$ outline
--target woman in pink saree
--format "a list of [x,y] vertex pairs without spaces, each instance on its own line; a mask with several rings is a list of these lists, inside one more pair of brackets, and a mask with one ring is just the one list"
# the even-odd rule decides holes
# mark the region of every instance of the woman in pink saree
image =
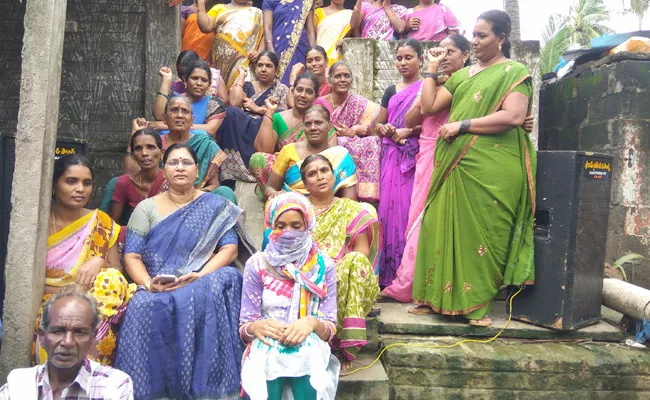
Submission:
[[[382,296],[386,296],[405,303],[411,302],[413,280],[421,220],[434,168],[434,157],[439,128],[448,122],[449,110],[445,110],[435,115],[423,118],[420,112],[420,95],[412,104],[405,117],[406,127],[415,128],[421,124],[421,133],[418,141],[419,151],[415,159],[415,170],[413,187],[418,188],[412,191],[406,231],[403,232],[405,243],[399,266],[392,284],[383,290]],[[468,40],[461,35],[451,35],[440,44],[448,51],[445,61],[440,65],[441,81],[469,63],[470,47]]]
[[407,10],[404,6],[391,4],[391,0],[357,0],[351,17],[350,24],[353,32],[353,36],[357,37],[381,40],[393,40],[403,33],[405,26],[403,18],[406,14]]
[[374,202],[379,201],[380,180],[381,137],[377,135],[377,125],[385,123],[387,119],[387,112],[380,105],[350,91],[352,84],[352,75],[351,70],[344,62],[340,61],[330,67],[329,75],[332,92],[325,96],[319,98],[313,103],[322,105],[330,111],[332,125],[336,128],[338,144],[346,148],[350,153],[356,165],[358,179],[357,190],[358,200]]
[[406,14],[402,18],[406,24],[404,30],[405,38],[421,41],[440,41],[446,38],[449,34],[459,33],[460,23],[449,7],[439,4],[441,0],[420,0],[420,3],[412,9],[408,9]]

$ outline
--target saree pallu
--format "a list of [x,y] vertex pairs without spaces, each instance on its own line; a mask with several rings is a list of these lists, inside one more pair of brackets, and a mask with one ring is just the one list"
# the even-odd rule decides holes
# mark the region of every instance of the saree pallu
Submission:
[[411,201],[408,216],[408,221],[405,238],[406,242],[399,267],[395,278],[390,285],[383,290],[383,294],[403,303],[410,303],[412,299],[415,264],[421,221],[427,195],[434,169],[434,156],[439,129],[448,121],[449,110],[445,110],[433,116],[425,117],[422,126],[422,132],[419,139],[419,151],[416,157],[415,175],[413,187],[418,189],[412,191]]
[[[221,181],[232,180],[239,180],[247,182],[256,182],[255,178],[249,170],[250,159],[254,152],[254,142],[263,121],[262,116],[249,113],[235,106],[229,106],[226,110],[226,116],[223,123],[217,133],[217,141],[226,154],[227,158],[221,170]],[[266,98],[275,97],[280,101],[281,108],[286,108],[286,96],[288,92],[288,87],[278,82],[263,92],[255,93],[252,83],[248,82],[244,85],[245,94],[259,106],[264,106]]]
[[317,31],[317,45],[321,46],[326,50],[328,61],[330,67],[336,62],[342,59],[342,55],[337,47],[338,43],[351,31],[350,21],[352,14],[352,10],[341,10],[327,16],[321,7],[314,11],[314,21]]
[[[106,259],[109,250],[116,242],[121,228],[108,215],[101,211],[95,210],[48,238],[48,251],[46,261],[46,285],[61,288],[75,283],[78,270],[88,259],[98,256]],[[129,285],[124,277],[119,271],[112,268],[101,269],[88,293],[98,301],[101,320],[95,339],[95,344],[88,355],[92,360],[112,367],[114,359],[117,337],[117,326],[123,317],[127,304],[135,291],[135,285]],[[47,355],[38,334],[38,330],[45,302],[53,295],[46,294],[43,299],[36,323],[33,351],[35,366],[47,361]]]
[[[532,284],[534,279],[533,217],[535,206],[535,190],[536,154],[530,138],[520,126],[499,134],[489,135],[461,134],[452,142],[439,141],[436,148],[434,172],[421,225],[413,288],[414,303],[427,305],[437,312],[452,315],[464,315],[470,319],[481,319],[489,312],[493,300],[502,285],[517,285]],[[449,122],[483,117],[498,111],[509,94],[518,91],[530,97],[530,77],[525,67],[515,62],[509,61],[491,66],[472,77],[469,76],[469,67],[454,73],[444,87],[453,95]]]
[[211,33],[206,34],[200,31],[198,24],[198,14],[195,13],[190,15],[186,18],[182,36],[181,51],[188,50],[192,50],[196,52],[201,59],[207,62],[211,62],[211,49],[215,34]]
[[253,7],[245,7],[232,10],[226,4],[218,4],[211,9],[208,14],[220,22],[216,27],[214,39],[212,46],[212,66],[219,69],[229,91],[239,75],[239,68],[249,66],[248,55],[257,49],[263,37],[263,18],[261,9]]
[[277,76],[280,77],[283,84],[288,85],[289,81],[290,72],[293,65],[299,62],[304,62],[309,44],[306,26],[307,17],[312,10],[313,0],[263,0],[262,11],[273,11],[273,36],[272,38],[275,52],[278,56],[279,60],[278,72]]
[[418,10],[410,9],[402,17],[405,23],[412,18],[418,18],[422,21],[426,21],[428,23],[422,23],[418,29],[409,31],[406,35],[406,38],[421,41],[441,41],[449,35],[449,31],[458,31],[460,28],[460,23],[453,13],[447,6],[440,4],[433,4],[432,6],[424,8]]
[[[380,186],[381,190],[378,208],[379,219],[383,232],[384,245],[380,262],[380,283],[382,287],[389,286],[395,278],[397,270],[400,264],[405,244],[405,238],[415,174],[416,159],[419,149],[417,137],[412,136],[407,138],[405,144],[398,144],[389,137],[382,137],[381,176]],[[403,89],[391,97],[388,103],[388,122],[396,128],[406,128],[405,115],[412,105],[422,87],[423,81],[418,81]]]
[[[380,40],[391,40],[395,39],[395,31],[382,7],[375,8],[370,2],[363,2],[361,6],[361,11],[363,14],[361,38],[364,38]],[[403,6],[394,4],[389,7],[398,18],[402,18],[407,13],[407,9]]]
[[[242,277],[236,268],[225,266],[179,289],[169,292],[153,293],[140,288],[133,297],[121,328],[115,366],[133,378],[135,399],[173,398],[177,399],[238,398],[240,378],[240,365],[243,349],[238,332]],[[178,275],[200,270],[213,255],[216,247],[233,243],[224,239],[234,227],[241,210],[218,196],[205,194],[166,217],[152,227],[140,228],[132,220],[127,236],[126,253],[140,254],[150,276],[165,274]],[[139,210],[135,209],[134,219]]]
[[[375,202],[379,201],[380,182],[381,137],[377,136],[369,136],[361,137],[357,136],[353,138],[347,137],[337,137],[338,144],[348,149],[356,165],[358,178],[357,193],[360,200]],[[350,127],[359,124],[374,126],[381,108],[378,104],[368,100],[361,96],[354,94],[349,94],[345,102],[334,111],[324,98],[320,97],[314,103],[325,107],[331,112],[331,122],[333,126]]]
[[[350,199],[340,198],[330,208],[316,216],[316,226],[313,233],[314,240],[318,243],[321,249],[334,259],[337,266],[337,333],[332,341],[332,346],[340,351],[347,360],[354,360],[362,347],[367,344],[366,323],[365,318],[370,311],[379,292],[378,280],[376,270],[379,249],[381,248],[381,236],[378,222],[373,207],[367,204],[363,205]],[[361,233],[367,233],[370,246],[370,257],[352,250],[355,238]]]

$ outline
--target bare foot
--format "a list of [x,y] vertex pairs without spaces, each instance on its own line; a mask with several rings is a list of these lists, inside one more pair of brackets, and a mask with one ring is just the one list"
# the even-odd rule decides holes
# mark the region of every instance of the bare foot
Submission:
[[485,317],[479,320],[470,320],[468,321],[469,325],[479,327],[487,327],[491,326],[492,322],[491,318],[489,317]]
[[434,314],[434,312],[432,308],[428,306],[424,305],[419,305],[417,306],[408,308],[408,312],[415,315],[425,315]]
[[352,365],[352,361],[351,361],[347,359],[343,356],[339,354],[335,355],[339,361],[341,366],[340,371],[340,376],[344,376],[348,374],[350,372]]

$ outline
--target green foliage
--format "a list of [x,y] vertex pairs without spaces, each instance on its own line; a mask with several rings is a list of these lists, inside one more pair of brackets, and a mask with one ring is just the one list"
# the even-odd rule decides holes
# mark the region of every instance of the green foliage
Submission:
[[545,74],[551,72],[558,63],[563,53],[567,51],[571,42],[570,28],[567,26],[568,18],[560,14],[550,15],[548,23],[542,35],[542,49],[540,55],[540,73]]
[[645,259],[645,257],[639,254],[631,253],[630,253],[616,260],[612,266],[612,268],[620,270],[626,282],[627,278],[626,273],[623,267],[624,264],[637,260]]

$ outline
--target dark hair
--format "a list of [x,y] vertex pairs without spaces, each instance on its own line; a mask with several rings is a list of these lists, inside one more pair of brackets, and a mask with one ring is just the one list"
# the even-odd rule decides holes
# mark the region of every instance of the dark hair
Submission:
[[54,295],[47,301],[43,307],[43,311],[39,326],[39,331],[46,331],[50,323],[49,319],[52,306],[60,300],[73,297],[87,302],[91,308],[93,313],[91,325],[93,334],[95,334],[101,321],[100,311],[99,310],[97,301],[84,290],[75,284],[65,286],[59,293]]
[[320,112],[322,116],[324,116],[327,120],[329,123],[331,116],[330,118],[330,113],[328,109],[320,104],[315,104],[317,105],[313,105],[305,112],[305,116],[310,113],[313,112]]
[[415,51],[419,59],[423,54],[423,50],[421,45],[420,42],[414,39],[407,39],[399,42],[396,51],[403,47],[409,47]]
[[329,159],[321,154],[312,154],[307,157],[303,162],[300,168],[301,179],[302,179],[304,183],[306,180],[306,170],[309,165],[317,160],[321,160],[327,163],[333,173],[333,166]]
[[190,99],[184,96],[174,96],[170,97],[165,106],[164,113],[164,115],[167,115],[169,108],[172,103],[172,102],[181,100],[182,101],[189,105],[191,111],[193,112],[193,108],[192,103]]
[[53,181],[53,188],[55,188],[59,180],[67,170],[71,166],[79,165],[87,167],[90,171],[92,179],[94,178],[94,174],[89,161],[84,155],[71,155],[63,156],[57,159],[54,164]]
[[159,150],[162,150],[163,148],[161,137],[155,129],[149,128],[148,127],[139,130],[134,133],[131,138],[130,143],[130,148],[132,152],[133,150],[136,137],[147,135],[153,137]]
[[211,69],[208,63],[202,60],[198,60],[191,64],[191,66],[187,73],[185,80],[189,79],[190,76],[195,69],[201,69],[205,71],[207,73],[209,82],[213,81],[212,80],[212,74]]
[[194,149],[190,146],[184,143],[175,143],[166,149],[162,161],[163,165],[166,164],[169,156],[173,151],[181,149],[186,149],[190,154],[194,162],[198,165],[199,161],[196,153]]
[[[470,43],[467,38],[461,35],[457,34],[452,34],[445,38],[451,40],[454,44],[461,52],[471,54],[471,48]],[[468,57],[464,65],[466,67],[471,65],[471,57]]]
[[503,55],[507,58],[510,58],[511,52],[511,44],[510,37],[512,24],[510,16],[506,12],[499,10],[490,10],[481,14],[478,18],[489,22],[492,26],[492,30],[495,35],[498,36],[504,35],[505,39],[502,48]]
[[188,77],[191,70],[188,69],[191,65],[200,60],[199,55],[195,51],[191,50],[183,50],[177,58],[176,63],[177,74],[181,80],[186,80]]
[[274,65],[276,69],[278,68],[279,64],[279,60],[277,54],[269,50],[263,50],[259,55],[255,62],[256,66],[262,56],[265,56],[269,58]]
[[295,81],[294,82],[294,88],[300,80],[305,79],[310,80],[313,84],[317,96],[320,88],[320,83],[317,77],[312,73],[308,71],[304,71],[297,76]]
[[342,60],[336,62],[330,67],[329,72],[329,76],[330,80],[333,76],[333,73],[335,69],[342,66],[346,67],[350,72],[351,76],[352,75],[352,71],[350,67]]
[[325,60],[328,60],[327,54],[325,49],[321,46],[319,45],[315,45],[308,48],[305,54],[306,56],[309,52],[313,51],[317,51],[323,55]]

